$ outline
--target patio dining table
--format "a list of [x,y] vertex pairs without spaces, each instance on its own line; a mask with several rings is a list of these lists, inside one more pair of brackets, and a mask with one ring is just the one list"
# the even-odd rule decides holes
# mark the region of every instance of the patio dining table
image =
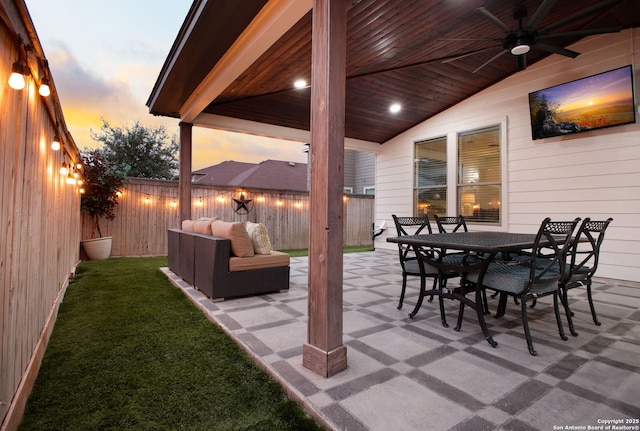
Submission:
[[[449,288],[443,283],[444,277],[439,277],[437,289],[427,290],[423,282],[414,313],[421,307],[422,301],[425,296],[434,295],[444,298],[454,299],[461,302],[458,320],[455,330],[460,330],[464,305],[468,306],[476,311],[477,317],[485,338],[493,348],[497,345],[487,327],[484,317],[484,310],[482,292],[482,283],[485,271],[489,264],[495,257],[518,252],[532,248],[536,238],[535,234],[496,232],[460,232],[417,235],[410,235],[386,238],[388,242],[411,245],[417,253],[424,257],[428,264],[437,268],[441,275],[447,272],[455,272],[461,275],[461,288]],[[475,288],[475,301],[465,296],[466,282],[466,275],[474,270],[480,272]],[[460,259],[442,259],[451,251],[464,252]],[[447,326],[442,301],[439,302],[443,326]],[[419,252],[424,248],[435,250],[433,254]],[[425,270],[421,265],[421,271]]]

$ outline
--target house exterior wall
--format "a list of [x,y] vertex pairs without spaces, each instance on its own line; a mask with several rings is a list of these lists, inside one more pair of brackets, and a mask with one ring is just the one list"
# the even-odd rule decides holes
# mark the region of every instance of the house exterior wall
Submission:
[[369,152],[352,150],[346,149],[344,153],[344,187],[351,189],[353,194],[363,194],[366,187],[375,187],[375,154]]
[[535,232],[544,216],[554,219],[572,219],[576,217],[599,219],[613,218],[602,247],[598,276],[636,281],[640,281],[640,216],[640,114],[636,113],[637,123],[567,136],[533,141],[531,135],[527,93],[627,65],[633,64],[636,111],[640,103],[640,29],[629,29],[619,33],[589,37],[570,48],[582,53],[576,60],[553,55],[447,110],[385,143],[377,159],[376,225],[385,220],[390,228],[376,240],[376,248],[395,248],[395,244],[386,243],[386,236],[395,236],[391,214],[413,215],[413,154],[415,141],[446,135],[448,140],[449,215],[455,215],[456,132],[500,123],[503,127],[503,169],[502,222],[500,226],[470,225],[471,230],[496,230],[518,232]]
[[[0,41],[0,219],[0,333],[0,417],[1,429],[16,429],[19,422],[57,315],[57,309],[79,258],[80,216],[80,196],[75,186],[68,185],[58,171],[66,152],[66,162],[78,159],[77,147],[53,118],[60,107],[54,92],[46,99],[38,94],[39,71],[34,56],[41,52],[23,1],[1,0]],[[21,36],[23,42],[35,48],[24,59],[31,71],[25,78],[26,86],[21,90],[15,90],[7,85],[13,62],[17,60],[19,47],[16,34]],[[50,144],[55,134],[62,136],[64,150],[52,151]]]

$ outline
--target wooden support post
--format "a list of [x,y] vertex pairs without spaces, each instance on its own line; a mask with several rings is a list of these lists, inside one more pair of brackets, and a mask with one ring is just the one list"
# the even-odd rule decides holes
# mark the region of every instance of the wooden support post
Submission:
[[311,175],[309,258],[308,339],[303,348],[303,366],[322,376],[329,377],[347,368],[347,350],[343,343],[343,188],[344,140],[345,120],[346,8],[344,0],[314,0],[313,12],[311,98],[311,128],[310,159]]
[[179,173],[179,183],[178,188],[180,221],[191,219],[191,186],[192,164],[192,130],[193,124],[189,123],[180,122],[180,149],[179,160],[180,164]]

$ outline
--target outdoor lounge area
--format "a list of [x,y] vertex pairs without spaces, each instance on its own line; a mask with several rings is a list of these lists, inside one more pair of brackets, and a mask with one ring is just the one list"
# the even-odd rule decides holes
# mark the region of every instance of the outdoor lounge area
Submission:
[[[640,415],[640,365],[637,358],[640,347],[640,283],[598,278],[594,282],[594,300],[602,326],[593,325],[585,289],[570,290],[575,328],[579,335],[563,342],[558,336],[550,298],[543,298],[529,314],[531,330],[539,355],[531,356],[524,345],[518,305],[510,303],[503,318],[486,317],[487,324],[498,344],[494,349],[485,341],[474,313],[466,313],[461,332],[441,325],[437,302],[425,302],[413,320],[407,316],[417,299],[419,282],[415,277],[409,279],[403,309],[396,309],[403,279],[396,251],[378,250],[373,252],[344,254],[344,343],[348,348],[348,368],[328,379],[302,367],[302,351],[307,335],[307,301],[308,257],[291,258],[290,290],[286,292],[241,298],[214,303],[201,292],[190,287],[167,269],[163,269],[173,283],[241,345],[311,411],[335,430],[551,430],[555,426],[602,426],[609,420],[639,419]],[[452,322],[457,314],[457,303],[446,301],[445,306]],[[489,298],[489,309],[494,314],[499,300]]]

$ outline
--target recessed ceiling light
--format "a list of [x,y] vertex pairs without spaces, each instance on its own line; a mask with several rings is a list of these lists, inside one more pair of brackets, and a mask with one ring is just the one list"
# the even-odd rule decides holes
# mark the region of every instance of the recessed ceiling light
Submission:
[[299,89],[304,88],[307,86],[307,82],[304,80],[300,79],[300,80],[295,81],[294,86],[295,88]]
[[395,104],[390,105],[389,110],[390,112],[395,114],[396,113],[400,112],[401,108],[401,105],[397,103],[393,103]]

